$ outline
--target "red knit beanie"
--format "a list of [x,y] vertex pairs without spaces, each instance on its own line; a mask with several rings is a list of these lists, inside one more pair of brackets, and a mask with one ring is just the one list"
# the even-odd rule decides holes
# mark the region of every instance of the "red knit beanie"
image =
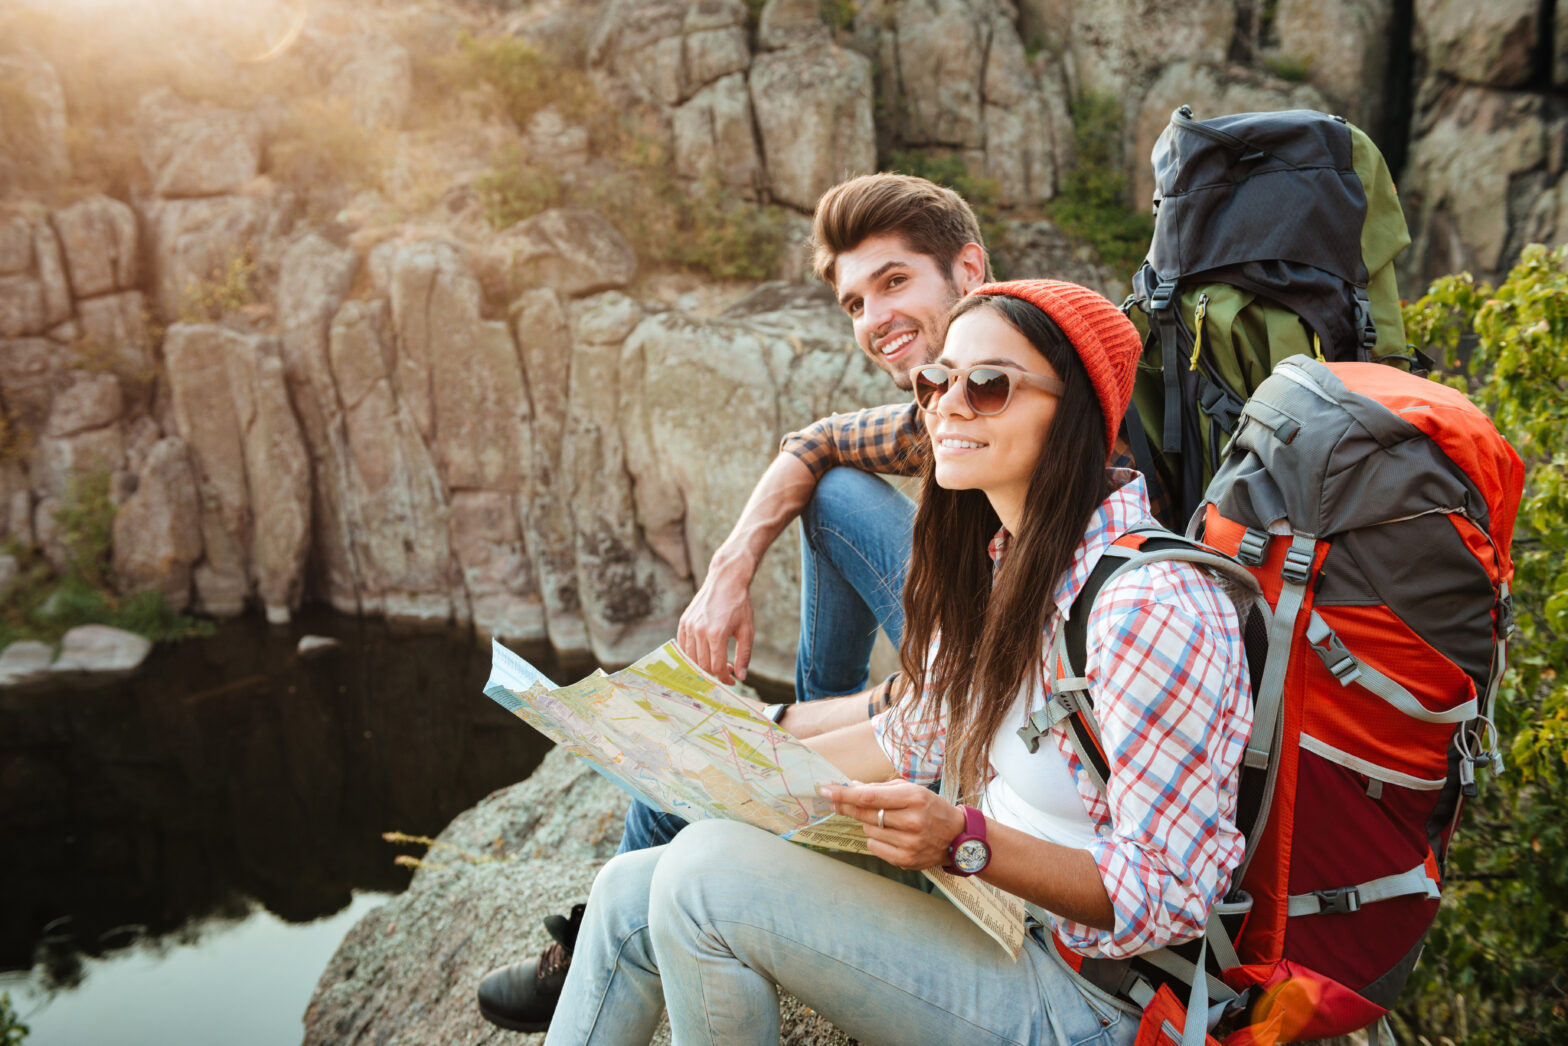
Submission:
[[1072,283],[1046,279],[985,283],[970,292],[972,296],[1007,296],[1027,301],[1044,311],[1064,333],[1076,351],[1094,387],[1104,415],[1108,452],[1114,445],[1117,432],[1132,396],[1136,365],[1141,352],[1141,339],[1134,325],[1112,302],[1093,290]]

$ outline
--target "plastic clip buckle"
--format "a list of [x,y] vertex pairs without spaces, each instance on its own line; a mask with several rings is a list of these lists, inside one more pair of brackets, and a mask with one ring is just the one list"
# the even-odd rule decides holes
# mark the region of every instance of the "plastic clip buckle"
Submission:
[[1245,532],[1240,542],[1236,556],[1239,561],[1248,566],[1259,566],[1265,560],[1269,537],[1266,532],[1249,527]]
[[1347,914],[1357,912],[1361,907],[1358,888],[1354,887],[1339,888],[1313,891],[1313,895],[1317,897],[1321,905],[1320,914]]
[[1170,307],[1175,296],[1177,281],[1173,278],[1162,278],[1151,295],[1149,305],[1151,313],[1164,311]]
[[1293,547],[1286,553],[1281,573],[1285,581],[1298,585],[1305,583],[1310,575],[1313,559],[1312,550],[1299,547]]

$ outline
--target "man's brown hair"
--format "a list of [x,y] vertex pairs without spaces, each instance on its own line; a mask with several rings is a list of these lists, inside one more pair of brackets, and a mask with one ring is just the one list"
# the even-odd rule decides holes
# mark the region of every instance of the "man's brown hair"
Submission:
[[[911,249],[934,259],[943,272],[948,272],[965,244],[972,242],[986,249],[976,216],[961,196],[924,178],[895,174],[870,174],[848,180],[829,189],[818,202],[813,223],[813,271],[816,276],[833,286],[836,281],[836,262],[838,255],[854,249],[871,236],[892,233],[900,235]],[[990,262],[987,255],[985,278],[991,280]]]

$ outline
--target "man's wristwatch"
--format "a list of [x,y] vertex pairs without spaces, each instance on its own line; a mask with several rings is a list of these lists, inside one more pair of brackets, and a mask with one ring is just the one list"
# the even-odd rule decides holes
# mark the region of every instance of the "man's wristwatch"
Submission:
[[974,807],[962,806],[965,816],[965,826],[953,840],[948,849],[950,862],[942,870],[960,876],[972,876],[982,871],[989,863],[991,852],[986,837],[986,822],[983,814]]
[[780,724],[784,713],[788,705],[781,703],[766,705],[761,712],[763,716],[776,724]]

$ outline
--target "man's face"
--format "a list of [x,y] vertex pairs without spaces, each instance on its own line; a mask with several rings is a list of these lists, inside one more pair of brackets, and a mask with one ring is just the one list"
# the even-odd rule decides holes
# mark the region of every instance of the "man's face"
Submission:
[[965,293],[984,280],[984,259],[978,245],[967,245],[947,272],[930,256],[913,251],[898,233],[871,236],[851,250],[838,254],[835,260],[835,291],[840,305],[852,321],[856,343],[901,389],[911,388],[910,368],[934,361],[940,353],[949,309]]

